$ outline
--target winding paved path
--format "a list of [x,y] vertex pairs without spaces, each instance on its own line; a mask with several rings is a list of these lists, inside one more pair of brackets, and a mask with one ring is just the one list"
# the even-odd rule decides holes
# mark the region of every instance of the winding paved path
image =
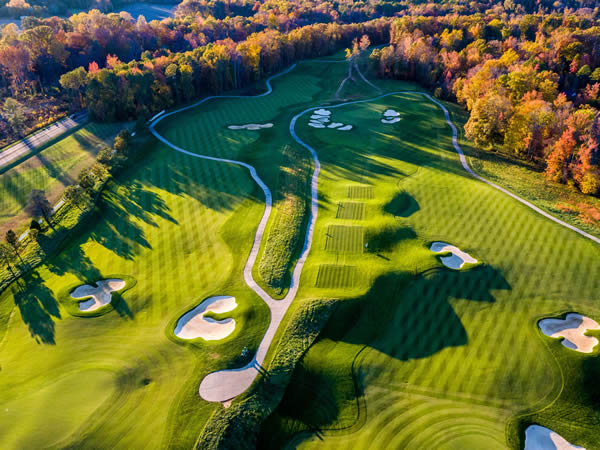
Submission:
[[266,184],[260,179],[255,168],[249,164],[239,161],[203,155],[191,152],[172,144],[155,130],[155,126],[165,118],[197,106],[209,100],[217,98],[235,98],[262,97],[268,95],[272,92],[271,80],[289,72],[296,66],[295,64],[286,70],[266,80],[267,92],[254,96],[211,96],[193,104],[173,111],[157,118],[150,124],[150,130],[158,140],[177,151],[193,157],[238,165],[248,169],[252,177],[265,193],[265,208],[254,238],[253,245],[244,268],[244,279],[247,285],[263,299],[270,309],[271,319],[267,330],[251,362],[242,368],[218,371],[208,374],[202,381],[199,388],[199,395],[207,401],[218,402],[226,402],[246,391],[257,377],[276,332],[284,316],[297,293],[302,270],[311,247],[313,235],[318,209],[318,199],[317,184],[320,171],[320,164],[316,150],[301,140],[295,132],[296,121],[304,114],[322,108],[333,109],[348,105],[375,101],[388,96],[404,94],[415,94],[422,95],[441,108],[452,131],[452,141],[464,169],[475,178],[505,193],[543,216],[600,244],[600,239],[558,219],[518,196],[480,176],[473,171],[468,164],[465,155],[457,141],[457,129],[450,119],[449,113],[445,106],[426,93],[417,91],[400,91],[387,93],[371,98],[345,102],[333,105],[310,107],[294,116],[289,124],[289,131],[294,140],[310,152],[314,163],[314,169],[311,181],[311,208],[307,230],[301,255],[294,268],[289,291],[283,300],[276,300],[263,290],[253,278],[252,270],[256,261],[266,226],[272,209],[272,195]]

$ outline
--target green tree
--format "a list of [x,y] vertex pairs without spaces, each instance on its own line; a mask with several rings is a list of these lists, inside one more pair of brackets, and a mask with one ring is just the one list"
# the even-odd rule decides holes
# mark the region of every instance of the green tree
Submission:
[[5,100],[4,105],[4,110],[3,114],[14,131],[20,136],[25,127],[25,116],[21,105],[18,101],[10,97]]
[[16,234],[13,230],[9,229],[6,233],[5,238],[6,241],[12,248],[17,257],[22,261],[22,259],[19,252],[19,242],[18,238]]
[[94,187],[95,185],[95,181],[93,177],[88,169],[84,169],[79,173],[78,178],[78,182],[79,186],[89,193]]
[[78,68],[66,73],[61,76],[59,81],[62,87],[69,91],[74,101],[78,107],[84,107],[83,90],[87,85],[88,77],[86,70],[82,67],[78,67]]
[[16,278],[16,275],[11,264],[12,258],[12,252],[9,247],[5,244],[4,243],[0,243],[0,264],[6,265],[6,268],[11,272],[12,276]]
[[79,209],[83,210],[82,206],[86,204],[90,198],[89,194],[79,185],[71,185],[66,188],[64,192],[64,196],[66,201],[75,206]]

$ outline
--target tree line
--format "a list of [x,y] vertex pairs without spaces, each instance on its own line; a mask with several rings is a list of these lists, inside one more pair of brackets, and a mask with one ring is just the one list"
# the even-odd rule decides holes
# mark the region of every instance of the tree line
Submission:
[[600,154],[598,150],[600,135],[600,25],[597,12],[585,11],[528,15],[508,15],[501,10],[488,16],[408,17],[394,20],[390,28],[391,46],[371,52],[371,61],[379,77],[416,81],[433,90],[438,97],[459,102],[471,113],[464,129],[466,136],[481,147],[496,150],[500,149],[517,157],[532,160],[539,164],[549,180],[572,184],[585,194],[600,194]]

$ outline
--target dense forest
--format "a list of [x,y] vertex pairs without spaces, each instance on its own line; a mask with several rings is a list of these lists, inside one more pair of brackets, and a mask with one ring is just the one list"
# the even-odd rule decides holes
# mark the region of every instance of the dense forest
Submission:
[[67,112],[87,108],[93,118],[102,121],[138,119],[141,123],[156,112],[206,95],[244,87],[300,59],[326,55],[350,45],[353,39],[367,34],[372,44],[391,44],[370,52],[372,67],[378,77],[417,81],[441,98],[461,103],[470,113],[465,134],[480,146],[492,149],[501,148],[542,165],[548,179],[571,184],[586,194],[600,193],[598,141],[600,136],[600,13],[593,0],[568,1],[520,0],[465,2],[376,1],[372,2],[263,1],[233,0],[229,2],[188,0],[180,4],[173,19],[150,22],[124,14],[104,14],[97,10],[73,15],[69,19],[25,17],[20,28],[7,24],[0,33],[0,93],[3,106],[0,135],[13,139]]

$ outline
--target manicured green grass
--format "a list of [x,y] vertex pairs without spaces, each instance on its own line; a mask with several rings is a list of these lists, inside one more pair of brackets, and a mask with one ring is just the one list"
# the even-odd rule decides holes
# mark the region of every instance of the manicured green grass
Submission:
[[315,285],[320,288],[325,288],[329,289],[353,287],[358,277],[358,273],[355,266],[340,265],[332,264],[324,264],[319,267],[317,278]]
[[336,218],[340,219],[357,220],[361,220],[364,218],[365,210],[365,204],[357,202],[339,202],[338,207]]
[[359,226],[333,225],[329,225],[327,232],[327,238],[325,246],[327,251],[341,253],[361,253],[363,249],[364,233],[363,227]]
[[[268,325],[268,307],[244,283],[242,273],[264,205],[264,196],[243,167],[197,159],[157,144],[155,149],[108,185],[95,215],[88,219],[79,236],[65,246],[63,251],[0,294],[0,404],[9,406],[10,415],[5,411],[0,412],[1,448],[49,445],[124,448],[163,447],[192,448],[208,419],[219,406],[203,401],[198,394],[199,382],[210,372],[247,363],[240,353],[245,346],[253,354]],[[217,138],[212,131],[213,116],[200,108],[178,118],[168,128],[183,148],[216,151],[253,162],[278,200],[277,179],[286,168],[280,166],[284,144],[293,144],[286,128],[294,108],[304,107],[335,90],[321,79],[327,66],[301,66],[294,75],[274,83],[280,94],[264,98],[263,108],[255,111],[253,102],[244,100],[247,111],[237,105],[206,104],[206,108],[231,109],[228,120],[245,123],[255,122],[259,110],[278,126],[258,133],[221,129]],[[171,334],[176,319],[207,297],[222,294],[235,296],[239,306],[230,313],[237,325],[233,334],[219,342],[181,342]],[[116,273],[134,277],[138,284],[124,293],[114,310],[97,317],[74,317],[67,311],[62,294],[74,285],[96,281]],[[72,385],[73,392],[64,398],[64,414],[55,414],[56,402],[51,401]],[[265,146],[259,138],[270,138]],[[71,401],[79,398],[86,406]],[[88,373],[90,382],[83,382]]]
[[[260,447],[487,448],[517,446],[527,423],[535,422],[555,430],[571,442],[590,448],[600,447],[597,357],[578,354],[539,334],[537,320],[574,310],[600,321],[598,246],[538,215],[516,201],[469,176],[460,165],[441,111],[418,94],[403,94],[335,109],[335,120],[356,126],[348,132],[307,127],[308,116],[298,119],[297,134],[318,151],[320,160],[319,207],[312,249],[301,277],[300,289],[263,365],[270,372],[227,410],[199,399],[198,385],[207,372],[244,365],[243,346],[253,352],[266,330],[269,312],[263,301],[244,284],[242,273],[264,205],[264,196],[243,167],[189,157],[161,145],[111,183],[87,228],[57,256],[0,295],[0,404],[10,411],[0,411],[0,447],[7,448],[54,446],[129,448],[163,447],[192,448],[203,431],[203,442],[218,442],[222,432],[241,441],[237,426],[251,425],[251,433],[287,387],[277,411],[262,426]],[[309,106],[332,104],[333,94],[348,71],[344,64],[303,63],[287,75],[274,81],[274,94],[256,99],[215,100],[161,122],[158,131],[186,150],[245,161],[255,166],[279,202],[281,174],[288,170],[281,150],[286,144],[303,151],[289,136],[289,119]],[[234,295],[239,305],[231,314],[237,324],[234,334],[219,342],[182,342],[171,335],[176,319],[210,295]],[[72,317],[61,302],[58,295],[73,284],[92,281],[116,273],[132,276],[138,283],[122,294],[122,307],[98,317]],[[484,264],[458,272],[444,268],[428,247],[435,239],[454,244]],[[335,298],[336,307],[317,340],[302,357],[288,384],[290,368],[323,326],[316,313],[330,309]],[[273,129],[229,131],[227,124],[273,122]],[[340,203],[363,204],[361,220],[339,214]],[[401,112],[404,119],[393,126],[380,123],[381,115],[389,106]],[[380,86],[396,90],[415,90],[415,85],[386,81]],[[306,305],[310,306],[301,327],[296,321]]]
[[99,150],[105,146],[112,146],[112,142],[117,133],[125,126],[121,123],[109,124],[90,123],[64,138],[42,150],[25,161],[3,172],[0,176],[0,232],[3,236],[8,228],[20,229],[27,224],[27,216],[23,211],[32,188],[44,190],[51,204],[56,204],[61,198],[64,188],[75,181],[79,172],[83,169],[92,165]]
[[[309,127],[300,119],[297,129],[301,138],[319,152],[322,168],[319,187],[320,197],[328,199],[320,208],[311,255],[304,270],[299,299],[319,297],[326,265],[353,265],[362,276],[353,286],[325,292],[341,301],[321,335],[301,360],[280,406],[263,427],[260,443],[265,447],[386,448],[501,448],[521,445],[523,424],[535,421],[558,432],[573,443],[591,448],[598,446],[600,409],[591,380],[600,376],[594,357],[575,353],[551,342],[564,359],[557,361],[537,329],[537,320],[567,308],[600,320],[598,303],[600,247],[536,214],[500,192],[468,176],[459,163],[442,112],[420,95],[403,94],[364,104],[346,106],[335,110],[335,120],[356,125],[356,130],[343,134]],[[361,197],[371,212],[362,222],[368,251],[340,255],[327,251],[332,227],[349,227],[348,221],[338,218],[339,201]],[[457,272],[444,268],[427,246],[436,239],[452,243],[485,263],[481,266]],[[392,126],[380,124],[380,115],[388,106],[401,112],[403,120]],[[564,379],[562,373],[568,365],[578,376]],[[370,186],[371,196],[359,191],[357,186]],[[580,406],[585,413],[584,419],[575,412]]]
[[[0,299],[0,305],[16,305],[1,345],[0,402],[19,410],[36,401],[36,409],[28,408],[28,421],[10,422],[10,416],[0,415],[0,427],[10,432],[0,434],[2,448],[19,447],[19,442],[60,444],[48,441],[48,429],[54,428],[62,444],[132,448],[177,443],[190,447],[197,438],[205,421],[216,406],[202,401],[197,394],[199,382],[208,372],[238,363],[242,348],[255,349],[266,328],[268,311],[262,300],[246,287],[240,276],[262,208],[261,201],[252,198],[255,188],[246,171],[236,167],[197,160],[160,147],[138,167],[123,175],[121,182],[113,184],[103,198],[97,225],[92,223],[82,236],[67,246],[61,254],[3,293]],[[233,334],[224,340],[212,343],[179,344],[169,339],[173,320],[209,295],[234,294],[239,305],[231,314],[238,324]],[[137,285],[122,295],[121,307],[100,317],[84,318],[71,316],[59,300],[59,294],[66,287],[102,278],[116,272],[137,278]],[[110,383],[89,383],[74,393],[72,398],[108,398],[95,406],[73,406],[67,413],[73,418],[66,422],[54,414],[55,404],[50,399],[67,385],[54,383],[66,376],[73,380],[99,370],[112,374]],[[38,401],[32,395],[47,388],[49,401]]]

